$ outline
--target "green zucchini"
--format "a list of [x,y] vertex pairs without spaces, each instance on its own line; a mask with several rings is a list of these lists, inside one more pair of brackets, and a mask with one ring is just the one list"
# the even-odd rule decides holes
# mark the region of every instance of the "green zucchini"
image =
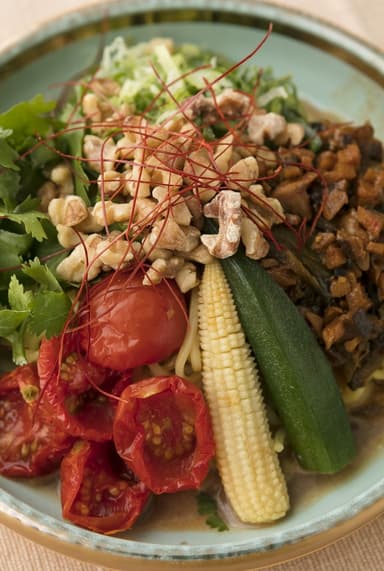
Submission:
[[[220,261],[231,288],[243,328],[253,351],[269,395],[285,427],[290,444],[303,468],[321,473],[335,473],[352,461],[355,454],[355,445],[348,416],[343,404],[330,364],[312,332],[297,308],[282,289],[256,261],[250,260],[240,249],[236,255]],[[218,231],[213,223],[206,221],[211,233]]]

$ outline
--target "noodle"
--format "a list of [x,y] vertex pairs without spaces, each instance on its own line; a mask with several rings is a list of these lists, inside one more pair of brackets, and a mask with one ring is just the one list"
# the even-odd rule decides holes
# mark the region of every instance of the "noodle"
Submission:
[[186,335],[177,355],[175,365],[175,374],[181,377],[190,378],[190,380],[194,380],[194,376],[188,376],[185,371],[187,361],[189,361],[191,365],[192,371],[197,373],[201,371],[201,366],[200,343],[198,331],[198,288],[194,288],[191,293],[189,313],[189,322]]
[[153,376],[168,376],[169,372],[166,367],[163,366],[158,363],[148,364],[148,368]]

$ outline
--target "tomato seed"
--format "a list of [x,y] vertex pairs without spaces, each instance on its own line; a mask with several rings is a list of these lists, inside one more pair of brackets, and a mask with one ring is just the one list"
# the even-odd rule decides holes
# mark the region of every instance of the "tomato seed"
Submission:
[[156,435],[160,435],[162,431],[161,430],[160,426],[154,423],[153,422],[152,427],[153,433]]
[[174,456],[174,452],[171,448],[167,448],[164,453],[164,458],[167,460],[171,460]]
[[27,458],[30,452],[30,444],[28,443],[23,443],[22,447],[21,448],[21,457],[23,458]]

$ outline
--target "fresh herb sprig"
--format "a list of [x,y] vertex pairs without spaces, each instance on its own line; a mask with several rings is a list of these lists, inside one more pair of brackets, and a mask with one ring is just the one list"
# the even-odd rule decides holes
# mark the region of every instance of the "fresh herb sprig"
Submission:
[[205,521],[208,526],[221,532],[229,529],[227,525],[224,521],[220,516],[218,512],[218,508],[216,500],[212,496],[206,492],[199,492],[196,497],[197,499],[198,514],[207,516]]

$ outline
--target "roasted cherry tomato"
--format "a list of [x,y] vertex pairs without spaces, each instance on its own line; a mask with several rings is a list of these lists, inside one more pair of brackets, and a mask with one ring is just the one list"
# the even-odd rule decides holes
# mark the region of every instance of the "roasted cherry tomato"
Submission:
[[136,480],[131,472],[127,470],[122,461],[116,453],[112,443],[98,443],[82,441],[78,441],[63,461],[61,467],[61,496],[63,517],[78,525],[94,531],[106,534],[111,534],[129,529],[139,516],[150,496],[150,492],[143,483]]
[[208,409],[201,391],[193,384],[177,376],[150,378],[130,385],[121,394],[121,400],[118,405],[114,425],[114,439],[117,451],[134,473],[156,494],[198,488],[208,473],[210,461],[214,454],[215,448]]
[[51,406],[52,416],[52,422],[71,435],[95,441],[105,441],[112,439],[112,429],[115,406],[113,401],[99,392],[97,388],[108,382],[108,393],[110,372],[102,367],[97,367],[88,362],[79,349],[76,335],[70,333],[65,335],[63,340],[57,337],[42,341],[40,348],[38,363],[39,377],[44,399]]
[[187,324],[184,300],[179,290],[172,281],[154,286],[142,286],[142,275],[133,275],[127,272],[117,272],[111,276],[108,276],[90,289],[87,301],[80,313],[82,322],[81,341],[90,361],[99,365],[120,371],[163,360],[176,351],[183,341]]
[[0,473],[7,476],[18,477],[33,477],[49,473],[57,467],[63,456],[72,445],[74,439],[47,422],[48,413],[43,399],[39,400],[39,383],[36,366],[31,364],[17,368],[0,379]]

